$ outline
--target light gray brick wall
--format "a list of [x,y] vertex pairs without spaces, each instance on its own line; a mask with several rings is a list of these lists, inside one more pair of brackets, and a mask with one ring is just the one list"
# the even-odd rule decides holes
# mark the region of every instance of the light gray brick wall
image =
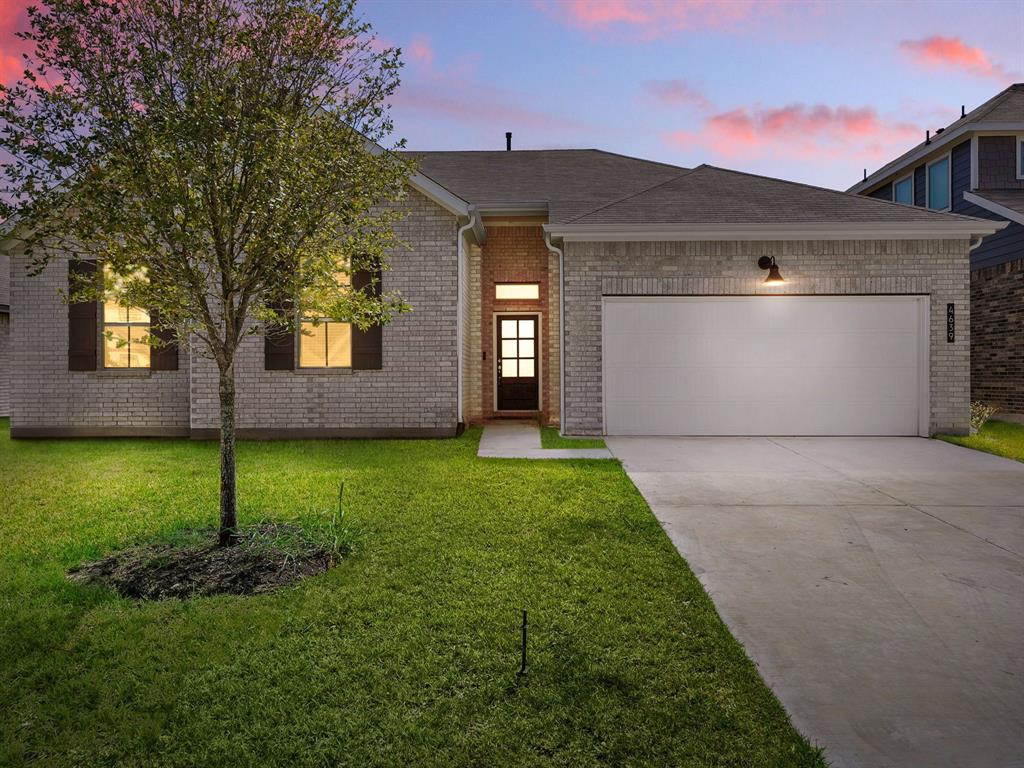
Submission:
[[187,350],[179,349],[179,371],[68,371],[68,311],[59,292],[68,287],[68,260],[64,257],[55,258],[39,276],[29,276],[26,270],[27,259],[15,251],[12,255],[11,281],[10,374],[11,429],[57,429],[72,434],[188,434],[188,387],[189,363]]
[[[236,427],[241,430],[455,430],[456,420],[457,219],[451,214],[413,190],[400,206],[407,216],[395,226],[399,236],[411,249],[397,248],[390,255],[391,269],[383,274],[384,291],[399,290],[413,309],[383,329],[383,369],[378,371],[264,371],[264,339],[258,334],[245,338],[236,357]],[[216,365],[198,355],[193,357],[191,388],[191,426],[199,430],[216,429],[219,424]]]
[[10,412],[10,356],[9,315],[5,312],[0,312],[0,416],[7,416]]
[[[564,250],[566,334],[564,431],[569,434],[593,435],[602,433],[601,311],[603,295],[755,295],[761,293],[818,294],[930,294],[930,389],[931,431],[936,432],[965,432],[969,426],[970,351],[969,259],[967,240],[868,240],[864,241],[694,242],[566,243]],[[786,283],[782,286],[763,286],[765,273],[755,266],[760,255],[776,256]],[[946,343],[946,303],[956,303],[957,341]]]

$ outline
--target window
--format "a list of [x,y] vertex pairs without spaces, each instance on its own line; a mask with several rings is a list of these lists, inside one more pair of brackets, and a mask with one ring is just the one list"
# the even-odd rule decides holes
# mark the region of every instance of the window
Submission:
[[[147,311],[134,307],[123,305],[113,299],[108,299],[103,302],[103,355],[105,368],[150,368],[150,346],[143,340],[150,334],[150,317]],[[104,264],[104,277],[105,285],[116,285],[121,280]]]
[[1017,179],[1024,179],[1024,136],[1018,136],[1016,146],[1017,174],[1016,172]]
[[911,174],[895,182],[893,188],[893,202],[909,205],[913,205],[914,201],[913,196],[913,175]]
[[539,300],[539,284],[535,283],[512,284],[510,283],[500,283],[495,285],[495,300]]
[[[352,366],[352,328],[350,323],[335,322],[325,318],[310,318],[300,323],[299,348],[299,368],[348,368]],[[351,281],[348,274],[338,274],[338,285],[348,286]]]
[[929,164],[926,169],[926,176],[927,202],[928,208],[935,210],[948,210],[950,206],[950,165],[948,155]]

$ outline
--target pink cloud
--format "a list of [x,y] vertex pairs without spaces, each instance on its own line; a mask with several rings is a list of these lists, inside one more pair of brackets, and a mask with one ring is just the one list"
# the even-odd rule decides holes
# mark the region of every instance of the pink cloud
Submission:
[[775,155],[814,158],[852,156],[864,159],[879,159],[898,150],[917,137],[918,129],[907,122],[890,122],[883,119],[871,107],[860,107],[794,104],[776,108],[742,107],[708,117],[697,131],[675,131],[664,134],[663,139],[670,146],[682,150],[702,149],[728,159]]
[[982,49],[969,46],[957,37],[946,37],[936,35],[918,40],[904,40],[898,45],[917,65],[930,69],[949,69],[962,70],[974,75],[1009,80],[1014,79],[1014,74],[1009,72],[1000,65],[993,62]]
[[666,105],[689,105],[701,110],[709,110],[712,106],[710,101],[700,89],[681,79],[648,81],[645,86],[646,90],[659,102]]
[[29,28],[27,9],[32,0],[6,0],[0,4],[0,84],[11,85],[22,76],[25,64],[21,54],[33,51],[32,45],[16,37],[16,32],[25,31]]
[[715,28],[729,28],[771,8],[776,4],[767,0],[563,0],[535,0],[535,5],[546,13],[573,27],[591,32],[623,32],[641,39],[650,39],[685,30]]
[[429,66],[433,64],[435,54],[428,40],[423,37],[418,37],[413,39],[405,49],[408,55],[411,60]]

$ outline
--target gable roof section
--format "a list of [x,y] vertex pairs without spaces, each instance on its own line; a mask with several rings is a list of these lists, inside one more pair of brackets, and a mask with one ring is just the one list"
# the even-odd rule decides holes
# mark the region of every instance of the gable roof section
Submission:
[[965,191],[964,196],[965,201],[975,204],[991,212],[1018,223],[1024,225],[1024,190],[977,190],[973,192]]
[[933,237],[990,234],[1005,225],[956,214],[936,212],[862,196],[704,165],[666,181],[596,208],[565,222],[548,224],[547,230],[553,235],[571,239],[613,238],[618,239],[671,239],[686,238],[761,239],[769,237],[857,237]]
[[484,211],[532,207],[547,211],[550,222],[563,222],[601,205],[675,177],[686,169],[680,167],[592,149],[561,149],[556,150],[470,151],[408,152],[419,160],[421,173]]
[[1024,130],[1024,82],[1011,85],[992,98],[949,125],[931,138],[930,143],[922,142],[898,157],[847,190],[848,192],[861,193],[877,185],[892,174],[911,164],[915,164],[925,156],[958,139],[968,132],[976,130]]

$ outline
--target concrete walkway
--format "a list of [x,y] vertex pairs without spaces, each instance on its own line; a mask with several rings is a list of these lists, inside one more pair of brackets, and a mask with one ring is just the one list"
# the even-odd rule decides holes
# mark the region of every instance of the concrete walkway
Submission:
[[478,450],[478,456],[490,458],[563,459],[609,459],[614,458],[608,449],[545,449],[541,448],[540,431],[536,422],[525,420],[502,420],[489,422],[485,424]]
[[798,730],[821,747],[835,768],[939,767],[1008,768],[1024,763],[1024,464],[932,440],[916,438],[609,438],[605,439],[709,593],[721,615],[786,708]]

